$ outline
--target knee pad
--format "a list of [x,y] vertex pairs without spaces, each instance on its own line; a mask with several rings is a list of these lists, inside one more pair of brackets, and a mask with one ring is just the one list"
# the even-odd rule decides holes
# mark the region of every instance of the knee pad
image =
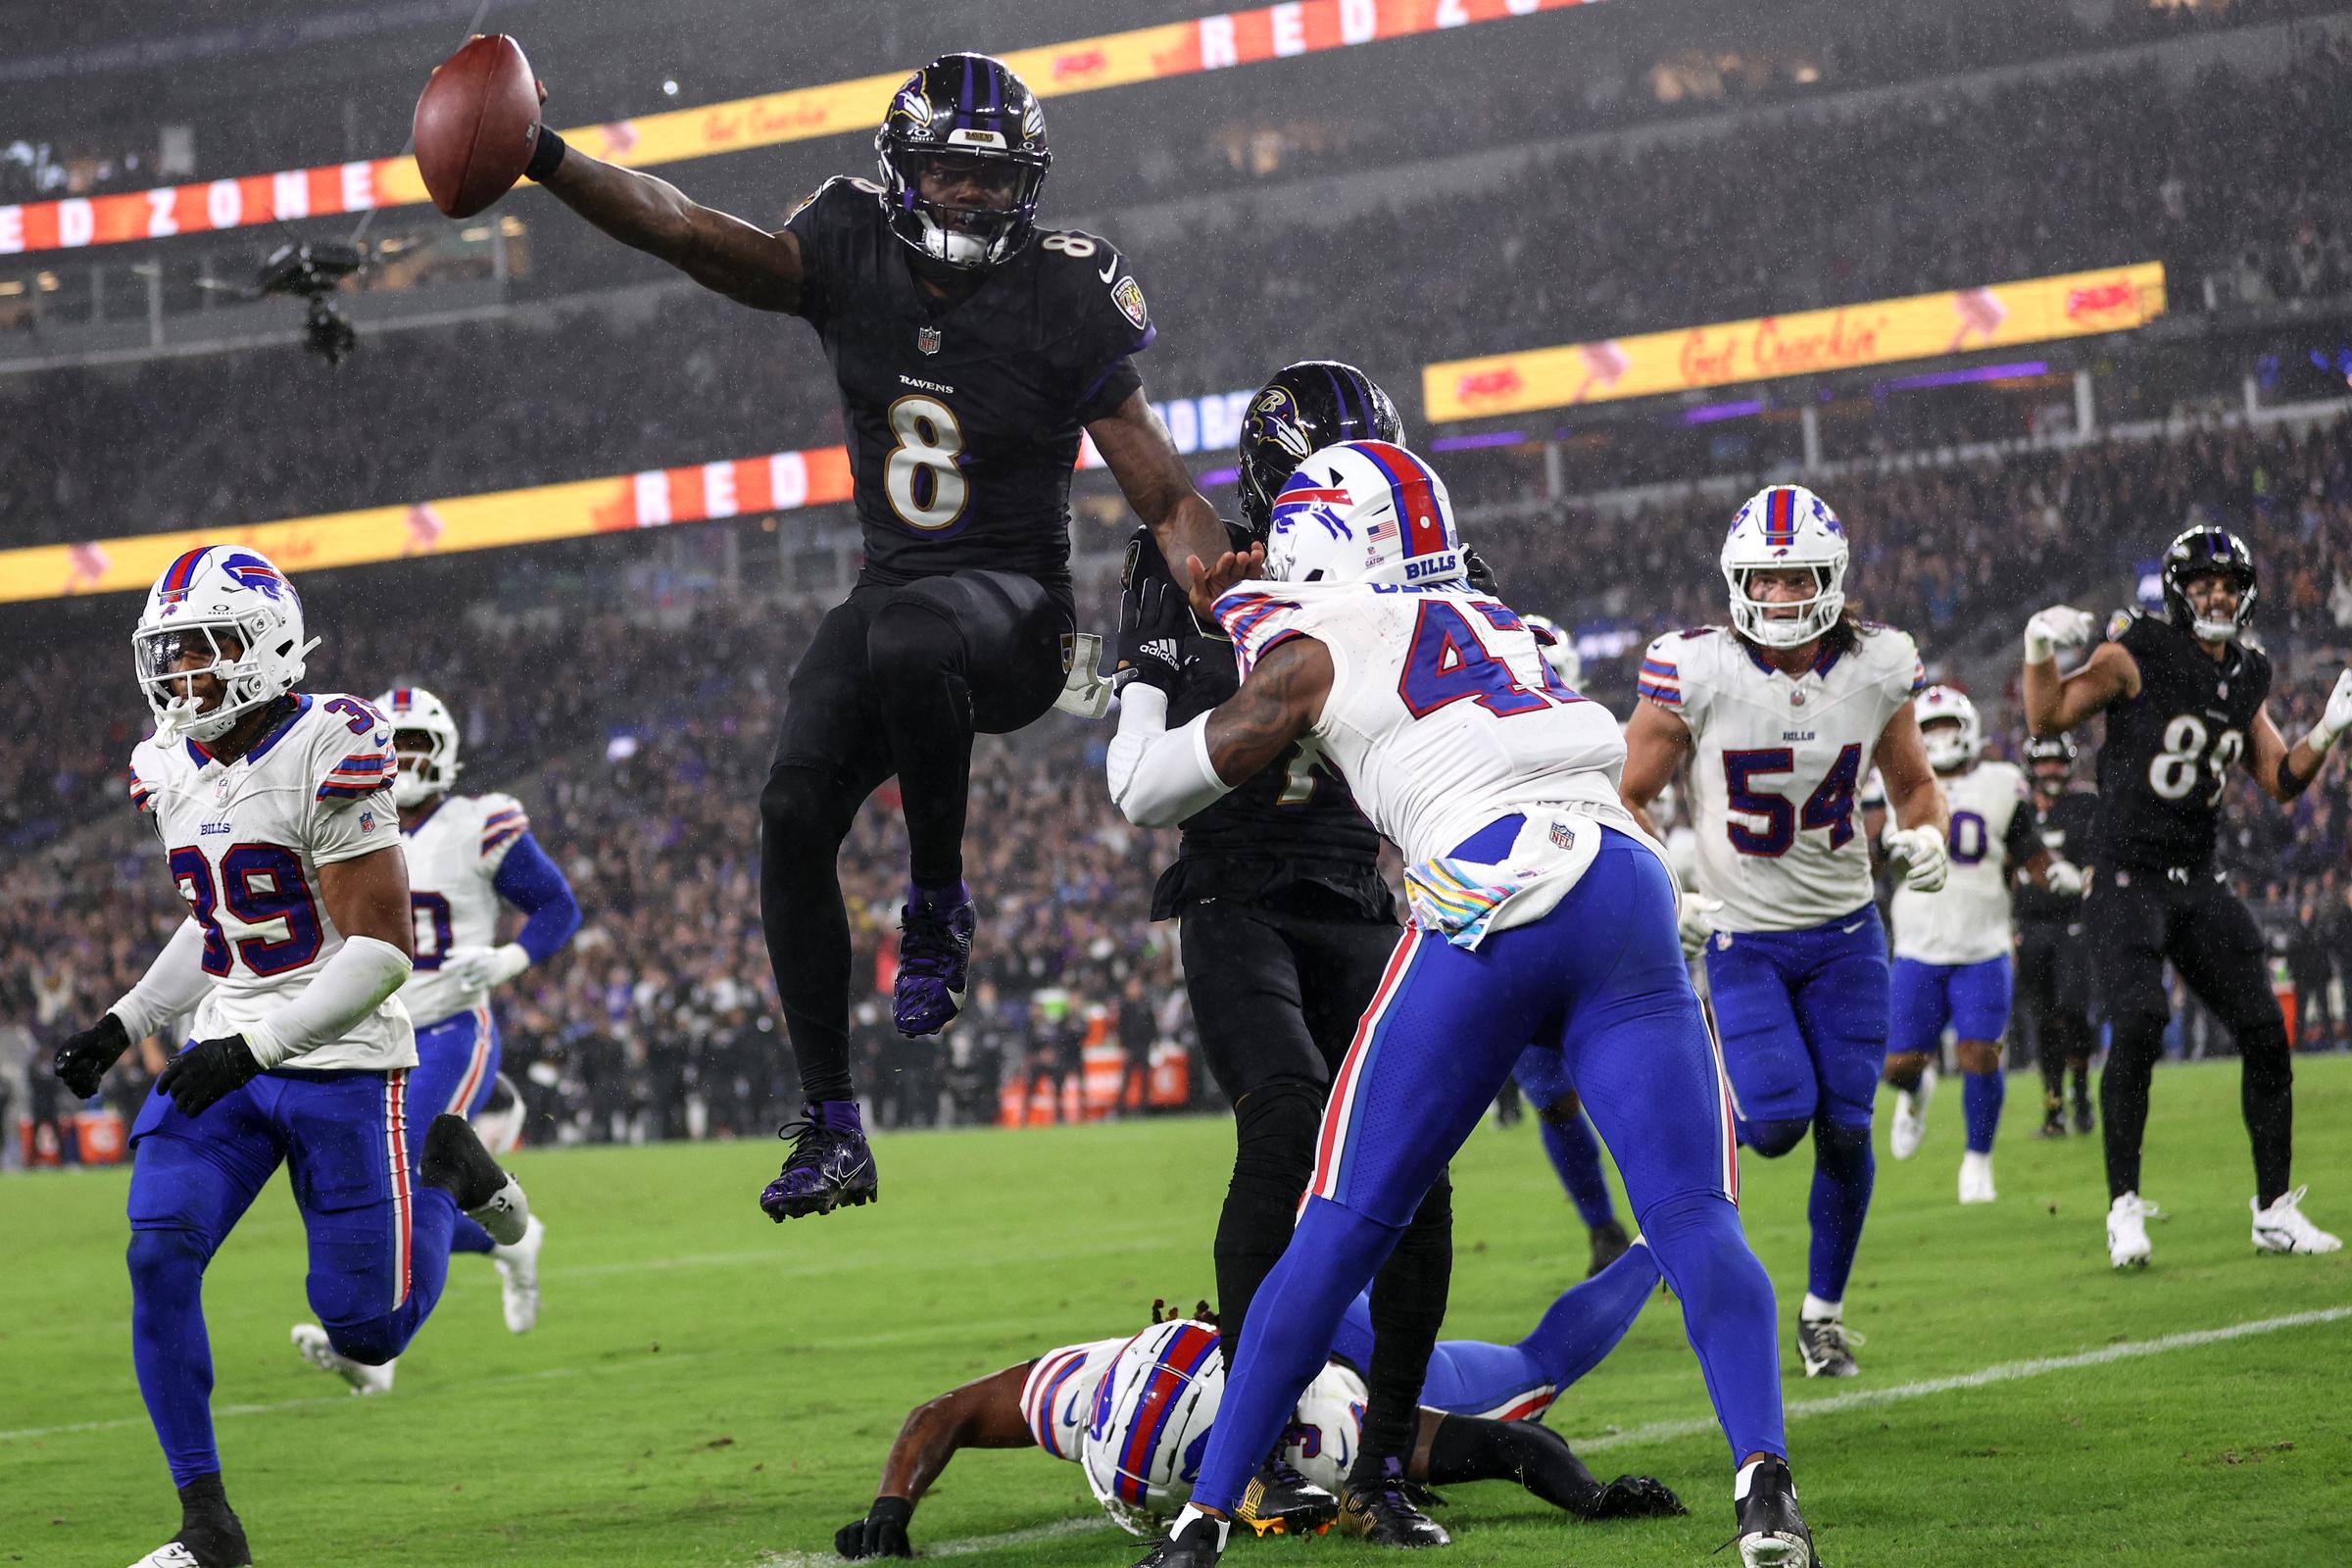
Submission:
[[881,685],[908,679],[933,680],[958,671],[962,657],[962,634],[950,610],[916,595],[899,594],[875,613],[869,623],[866,646],[869,673]]
[[1324,1107],[1325,1087],[1306,1079],[1275,1079],[1257,1086],[1243,1097],[1235,1111],[1237,1139],[1235,1179],[1280,1180],[1302,1192],[1312,1172],[1315,1145]]
[[843,838],[858,805],[839,783],[819,767],[781,762],[772,768],[760,794],[760,805],[762,830],[768,841],[775,844],[804,843],[820,844],[829,857]]
[[1800,1143],[1812,1124],[1804,1119],[1786,1118],[1776,1120],[1742,1121],[1739,1128],[1740,1142],[1763,1158],[1776,1158],[1788,1153]]
[[136,1290],[191,1291],[209,1263],[211,1250],[193,1232],[172,1228],[133,1230],[126,1251],[126,1262]]
[[1833,1170],[1859,1170],[1872,1161],[1871,1130],[1868,1124],[1853,1125],[1823,1118],[1814,1126],[1814,1133],[1817,1163]]
[[1961,1070],[1967,1073],[1991,1073],[2000,1071],[2003,1052],[1999,1042],[1969,1041],[1959,1043],[1955,1051],[1955,1059]]

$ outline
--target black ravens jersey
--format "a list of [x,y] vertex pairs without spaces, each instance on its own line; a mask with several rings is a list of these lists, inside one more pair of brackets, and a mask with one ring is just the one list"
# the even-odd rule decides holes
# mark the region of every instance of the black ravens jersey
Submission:
[[2266,654],[2242,643],[2232,643],[2217,662],[2187,630],[2135,610],[2110,635],[2135,659],[2142,684],[2138,696],[2110,705],[2096,769],[2100,796],[2096,860],[2101,867],[2204,868],[2215,853],[2220,803],[2232,768],[2245,754],[2251,725],[2267,697],[2273,672]]
[[[1152,918],[1167,919],[1190,904],[1212,898],[1247,903],[1266,901],[1302,886],[1328,890],[1371,921],[1394,922],[1393,899],[1377,867],[1381,840],[1339,776],[1295,743],[1277,760],[1182,823],[1180,858],[1163,874],[1154,891]],[[1233,646],[1223,637],[1202,633],[1188,637],[1179,653],[1186,676],[1170,700],[1167,727],[1177,728],[1233,696],[1239,684]],[[1152,577],[1170,581],[1171,572],[1149,527],[1140,527],[1129,547],[1130,587]],[[1250,544],[1247,531],[1229,522],[1237,550]]]
[[[2084,865],[2093,856],[2100,798],[2092,791],[2069,789],[2050,802],[2035,796],[2040,843],[2057,858]],[[2020,883],[2014,890],[2013,910],[2020,923],[2039,921],[2065,924],[2078,918],[2082,905],[2082,896],[2060,896],[2033,883]]]
[[1076,231],[1048,231],[984,274],[975,291],[956,303],[934,299],[917,283],[906,245],[889,228],[877,185],[837,176],[802,205],[786,223],[800,244],[805,286],[800,314],[815,327],[840,385],[867,579],[890,585],[964,569],[1013,570],[1065,589],[1068,582],[1068,492],[1084,424],[1117,410],[1142,384],[1128,359],[1155,335],[1140,288],[1114,246]]

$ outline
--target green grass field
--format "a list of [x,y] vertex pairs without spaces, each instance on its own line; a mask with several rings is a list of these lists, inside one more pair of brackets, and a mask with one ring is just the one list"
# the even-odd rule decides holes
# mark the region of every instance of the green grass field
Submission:
[[[219,1430],[230,1489],[262,1565],[800,1564],[823,1561],[835,1527],[861,1512],[898,1421],[922,1396],[1058,1344],[1140,1325],[1154,1294],[1188,1301],[1209,1291],[1208,1245],[1231,1139],[1220,1120],[1021,1133],[976,1132],[886,1138],[882,1204],[777,1229],[754,1205],[778,1145],[525,1152],[515,1164],[551,1228],[542,1327],[522,1339],[504,1333],[487,1260],[466,1256],[387,1398],[359,1401],[297,1359],[286,1331],[305,1315],[300,1225],[282,1187],[266,1194],[214,1266],[208,1285]],[[2119,1277],[2105,1267],[2096,1145],[2029,1139],[2038,1085],[2015,1079],[1997,1206],[1957,1208],[1958,1094],[1944,1099],[1918,1160],[1886,1162],[1846,1315],[1870,1340],[1857,1383],[1788,1382],[1793,1454],[1808,1512],[1836,1567],[2001,1563],[2323,1564],[2352,1560],[2352,1257],[2257,1257],[2247,1244],[2249,1170],[2232,1063],[2162,1071],[2148,1150],[2149,1195],[2169,1209],[2148,1272]],[[122,1171],[0,1179],[0,1561],[119,1568],[171,1534],[177,1511],[131,1376]],[[1697,1564],[1728,1536],[1728,1464],[1672,1302],[1660,1300],[1550,1418],[1603,1476],[1630,1469],[1662,1475],[1696,1510],[1685,1521],[1578,1527],[1512,1487],[1457,1488],[1446,1513],[1457,1565]],[[1482,1129],[1459,1160],[1451,1336],[1515,1339],[1584,1264],[1583,1239],[1528,1125]],[[917,1544],[976,1564],[1124,1565],[1138,1545],[1100,1523],[1077,1469],[1029,1452],[963,1455],[916,1515]],[[2300,1166],[2322,1223],[2352,1228],[2352,1060],[2300,1063]],[[1747,1167],[1746,1219],[1790,1325],[1802,1279],[1807,1156]],[[1229,1561],[1358,1563],[1377,1554],[1337,1540],[1240,1545]],[[2304,1316],[2218,1342],[2204,1332]]]

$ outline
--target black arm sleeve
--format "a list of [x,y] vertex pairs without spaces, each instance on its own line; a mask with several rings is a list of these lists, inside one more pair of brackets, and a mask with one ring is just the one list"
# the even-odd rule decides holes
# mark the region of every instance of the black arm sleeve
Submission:
[[2010,818],[2004,842],[2007,864],[2013,870],[2023,867],[2041,849],[2040,824],[2034,803],[2028,800],[2020,803]]

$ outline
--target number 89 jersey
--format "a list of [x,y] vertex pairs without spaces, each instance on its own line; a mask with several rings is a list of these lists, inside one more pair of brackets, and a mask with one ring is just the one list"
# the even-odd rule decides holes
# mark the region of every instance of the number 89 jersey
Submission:
[[[354,697],[296,696],[295,710],[242,757],[224,764],[192,739],[162,744],[152,737],[133,750],[131,803],[150,817],[164,846],[176,891],[205,934],[202,967],[216,981],[195,1010],[193,1036],[212,1039],[259,1021],[301,992],[344,942],[322,904],[318,867],[400,846],[398,819],[390,791],[394,763],[389,725],[372,706]],[[416,1064],[410,1015],[396,993],[341,1036],[288,1062],[305,1069],[392,1069]]]
[[1888,720],[1925,685],[1914,639],[1893,628],[1863,622],[1844,653],[1825,652],[1797,678],[1775,671],[1729,630],[1712,626],[1662,636],[1648,647],[1639,679],[1638,694],[1683,720],[1693,738],[1690,796],[1697,842],[1698,891],[1723,903],[1715,928],[1736,933],[1809,929],[1850,914],[1874,901],[1867,844],[1860,830],[1858,796],[1873,754]]
[[2096,858],[2100,866],[2201,869],[2212,861],[2217,837],[2219,807],[2230,768],[2244,754],[2251,725],[2267,698],[2273,670],[2263,651],[2235,642],[2217,662],[2189,633],[2167,620],[2133,612],[2119,616],[2109,635],[2132,656],[2140,675],[2140,693],[2109,706],[2096,768],[2100,794]]

